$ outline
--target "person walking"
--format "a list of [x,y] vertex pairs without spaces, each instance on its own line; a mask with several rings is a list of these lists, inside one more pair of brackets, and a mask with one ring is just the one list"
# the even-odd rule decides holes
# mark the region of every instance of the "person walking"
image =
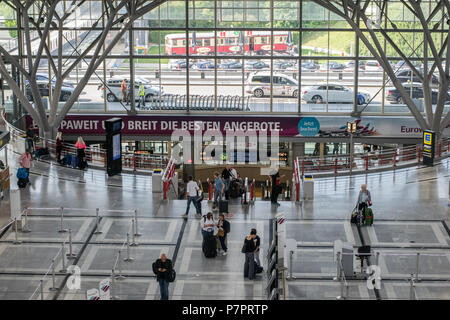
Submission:
[[123,79],[122,83],[121,84],[122,101],[125,102],[127,101],[127,84],[126,79]]
[[367,188],[366,184],[362,184],[361,187],[361,189],[358,196],[356,204],[358,210],[362,212],[365,212],[365,210],[367,207],[372,205],[371,195],[369,190]]
[[131,83],[130,81],[127,85],[127,90],[126,88],[127,95],[126,93],[127,97],[127,100],[126,105],[128,106],[130,104],[131,100]]
[[280,206],[281,205],[277,202],[279,194],[281,193],[280,178],[283,177],[284,177],[284,175],[280,177],[278,169],[275,169],[269,177],[270,177],[271,184],[272,186],[271,199],[271,203],[274,205]]
[[28,127],[26,131],[26,135],[27,147],[30,153],[33,154],[34,152],[34,144],[35,134],[33,129],[33,125],[32,125]]
[[60,163],[61,163],[61,156],[63,145],[62,136],[62,132],[60,131],[58,131],[56,137],[56,150],[57,162]]
[[227,251],[228,249],[226,243],[227,235],[230,231],[230,224],[225,218],[223,213],[219,213],[219,219],[217,225],[218,230],[217,235],[218,238],[220,242],[222,250],[224,251],[222,255],[224,256],[227,255]]
[[188,185],[187,183],[186,190],[187,206],[185,214],[181,216],[187,219],[190,208],[191,201],[193,203],[196,210],[196,214],[199,219],[201,216],[201,212],[197,202],[198,192],[199,188],[196,182],[194,181],[192,176],[189,176],[188,181],[189,179]]
[[142,101],[143,107],[145,107],[145,85],[141,83],[139,86],[139,99],[138,106],[136,107],[140,108],[141,104]]
[[153,271],[159,284],[160,290],[161,300],[169,300],[169,274],[173,268],[172,261],[168,259],[165,253],[162,253],[159,259],[156,260],[153,265]]
[[202,249],[204,252],[205,244],[205,240],[208,235],[214,235],[214,229],[217,225],[215,221],[214,220],[212,212],[208,212],[207,215],[203,216],[203,217],[200,222],[201,227],[202,239]]
[[226,200],[229,200],[229,190],[231,182],[231,165],[227,164],[225,168],[224,168],[222,172],[222,176],[225,186],[225,196]]
[[245,255],[244,272],[244,278],[248,278],[250,280],[254,280],[256,275],[255,260],[255,252],[256,248],[255,241],[255,235],[250,234],[250,235],[245,238],[243,247],[242,251]]
[[225,185],[223,181],[218,172],[215,172],[214,175],[214,194],[213,211],[218,205],[218,201],[221,200],[223,194],[225,189]]
[[257,230],[254,228],[252,229],[250,234],[255,236],[255,240],[254,238],[256,248],[255,251],[255,255],[254,253],[255,258],[256,266],[261,266],[259,252],[260,254],[260,238],[257,234]]
[[336,155],[334,154],[338,155],[339,151],[339,143],[334,143],[333,151],[333,155]]
[[27,183],[31,185],[31,183],[29,179],[32,157],[29,149],[27,149],[24,154],[22,154],[19,158],[19,164],[21,167],[26,169],[27,173]]
[[82,137],[80,136],[79,136],[75,145],[75,146],[77,149],[78,166],[81,170],[85,168],[85,164],[86,158],[85,160],[86,154],[85,156],[86,145]]

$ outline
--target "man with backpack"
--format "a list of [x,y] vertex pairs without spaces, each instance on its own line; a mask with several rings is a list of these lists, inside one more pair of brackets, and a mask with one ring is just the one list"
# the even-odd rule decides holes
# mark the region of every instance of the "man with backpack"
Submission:
[[173,268],[172,261],[166,257],[166,253],[162,253],[159,259],[154,262],[152,266],[158,282],[160,287],[161,300],[169,300],[169,282],[173,282],[175,279],[175,272]]

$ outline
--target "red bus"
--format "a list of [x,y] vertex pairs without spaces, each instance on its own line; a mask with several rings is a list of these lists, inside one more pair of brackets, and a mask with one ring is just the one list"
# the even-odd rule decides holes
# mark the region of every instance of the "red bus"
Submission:
[[[271,50],[271,31],[244,31],[244,40],[243,51],[261,53],[265,51],[267,52]],[[189,48],[190,54],[213,54],[215,47],[215,37],[214,32],[208,32],[202,33],[200,32],[196,34],[196,46],[192,48],[192,33],[189,34]],[[241,49],[239,45],[239,32],[229,31],[217,32],[217,53],[239,53]],[[185,33],[177,33],[175,34],[169,34],[165,36],[165,53],[168,55],[186,55],[186,38]],[[287,43],[288,35],[288,31],[273,31],[273,50],[280,52],[289,50]]]

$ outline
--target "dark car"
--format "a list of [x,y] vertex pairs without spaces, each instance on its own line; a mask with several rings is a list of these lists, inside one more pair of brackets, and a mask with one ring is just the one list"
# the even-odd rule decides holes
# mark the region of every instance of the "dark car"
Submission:
[[321,66],[317,64],[312,62],[305,62],[301,64],[301,69],[307,71],[314,71],[319,69],[320,67]]
[[[414,99],[424,98],[423,92],[423,88],[421,83],[408,83],[403,85],[410,96]],[[394,87],[390,87],[386,89],[386,99],[392,104],[405,104],[404,100],[401,96],[399,91]],[[436,104],[438,99],[438,90],[432,88],[431,92],[432,104]],[[446,104],[450,103],[450,96],[447,92]]]
[[[406,68],[397,72],[397,77],[400,81],[401,83],[410,82],[419,82],[420,84],[420,79],[414,73],[413,75],[410,73],[412,73],[411,69],[408,68],[407,70]],[[439,81],[438,77],[433,74],[430,79],[431,79],[431,83],[436,85],[440,82]],[[423,74],[422,70],[419,70],[420,74]]]
[[218,65],[218,68],[221,69],[242,69],[242,64],[239,62],[226,62],[228,63],[223,63]]
[[[44,81],[48,83],[49,82],[49,78],[48,74],[42,73],[36,73],[35,79],[39,82],[44,82]],[[63,81],[63,86],[68,87],[74,87],[74,83],[67,81]],[[55,85],[56,81],[56,77],[54,76],[53,75],[52,80],[53,85]],[[28,80],[26,80],[26,85],[28,82]]]
[[245,63],[245,69],[250,70],[263,69],[271,67],[264,62],[262,61],[249,61]]
[[[170,62],[169,64],[169,68],[172,69],[186,69],[187,67],[187,65],[186,60],[177,60],[179,61]],[[193,64],[190,60],[189,62],[189,67],[190,69],[193,65]]]
[[[59,96],[59,101],[67,101],[70,97],[74,90],[72,87],[63,86],[61,89],[60,98]],[[44,81],[46,82],[39,82],[37,83],[38,87],[41,97],[44,97],[49,96],[49,86],[48,82]],[[33,97],[31,91],[30,85],[26,83],[26,96],[29,101],[33,101]],[[52,92],[54,91],[55,87],[53,84],[52,88]]]
[[[345,69],[352,70],[354,70],[355,66],[355,62],[353,59],[345,64]],[[364,71],[365,69],[365,62],[361,60],[359,60],[358,63],[358,70],[360,71]]]
[[326,70],[337,71],[342,70],[346,67],[344,65],[336,62],[328,62],[320,66],[320,70]]
[[277,61],[273,63],[273,68],[277,70],[283,70],[294,66],[295,64],[294,62],[286,61]]
[[193,69],[214,69],[215,67],[214,62],[212,61],[203,61],[196,63],[193,67]]

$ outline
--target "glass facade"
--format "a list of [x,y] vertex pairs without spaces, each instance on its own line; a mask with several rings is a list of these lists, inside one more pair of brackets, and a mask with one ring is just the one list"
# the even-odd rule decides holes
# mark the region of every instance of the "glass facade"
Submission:
[[[389,79],[364,44],[346,22],[334,14],[310,1],[291,0],[215,1],[170,0],[133,23],[134,27],[117,43],[105,61],[100,65],[79,97],[71,112],[126,112],[134,105],[139,112],[149,113],[166,112],[208,112],[348,114],[353,111],[362,111],[366,114],[410,114],[409,110],[392,90]],[[420,24],[400,1],[387,1],[386,14],[380,15],[380,1],[372,1],[368,9],[373,19],[379,21],[390,36],[408,56],[420,65],[423,60],[423,35]],[[104,23],[103,1],[85,1],[67,21],[64,27],[63,63],[69,65],[102,30]],[[14,11],[3,2],[0,5],[0,41],[2,46],[26,65],[26,51],[19,45],[24,36],[24,29],[18,27]],[[439,50],[445,40],[446,26],[442,10],[429,23],[434,26],[433,37]],[[76,85],[84,74],[90,57],[89,53],[72,71],[66,81]],[[380,34],[380,39],[397,73],[401,72],[401,58]],[[135,83],[134,101],[121,93],[121,82],[129,80],[132,75]],[[51,68],[44,58],[38,71],[45,80],[51,77]],[[47,39],[53,56],[57,54],[57,34],[52,32]],[[12,93],[4,82],[2,96],[7,107],[13,103]],[[437,5],[434,1],[422,1],[421,5],[427,14]],[[141,83],[145,85],[145,101],[138,102],[138,88]],[[420,90],[411,85],[409,89],[413,98],[420,98]],[[31,28],[31,36],[36,47],[40,40],[35,29]],[[38,6],[32,6],[30,16],[38,18]],[[114,28],[106,38],[105,47],[118,30]],[[405,72],[405,81],[414,82],[413,76]],[[69,7],[73,1],[62,1]]]

